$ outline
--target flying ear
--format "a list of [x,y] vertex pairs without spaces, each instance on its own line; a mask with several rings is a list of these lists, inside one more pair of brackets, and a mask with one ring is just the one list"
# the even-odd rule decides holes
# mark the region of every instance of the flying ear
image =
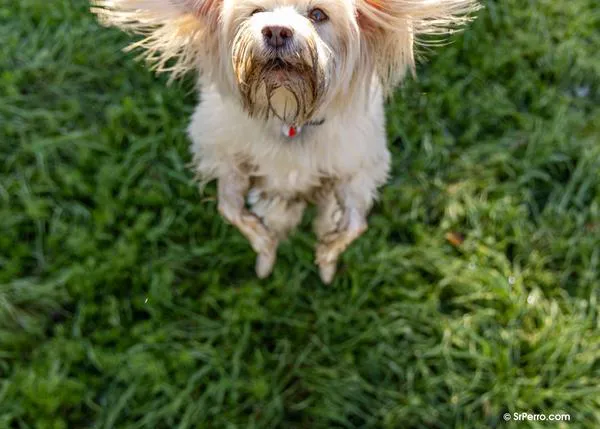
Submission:
[[362,39],[361,55],[363,64],[378,74],[387,94],[401,81],[407,70],[414,72],[415,64],[414,49],[420,35],[445,35],[453,32],[472,19],[472,13],[479,9],[478,0],[358,0],[357,5],[358,24],[361,29]]
[[222,0],[92,0],[92,11],[103,25],[117,27],[127,31],[143,35],[143,39],[131,45],[128,50],[140,48],[145,51],[140,57],[151,63],[157,72],[170,72],[174,79],[193,69],[198,69],[202,72],[212,73],[211,62],[206,60],[209,56],[215,55],[218,48],[218,27]]

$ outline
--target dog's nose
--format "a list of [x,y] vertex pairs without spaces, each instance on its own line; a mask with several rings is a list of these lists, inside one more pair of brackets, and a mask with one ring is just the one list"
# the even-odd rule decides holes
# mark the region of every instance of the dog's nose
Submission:
[[280,26],[267,26],[262,29],[262,33],[265,39],[266,43],[270,46],[274,48],[280,48],[286,45],[291,39],[293,35],[293,31],[291,28]]

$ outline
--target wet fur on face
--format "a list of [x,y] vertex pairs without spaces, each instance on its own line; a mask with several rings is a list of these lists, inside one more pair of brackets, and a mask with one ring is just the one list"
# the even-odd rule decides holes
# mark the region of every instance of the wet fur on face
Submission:
[[233,68],[237,86],[239,90],[243,106],[251,117],[261,117],[267,120],[272,114],[287,123],[303,123],[309,119],[327,92],[328,83],[326,66],[319,62],[319,53],[313,39],[306,40],[301,47],[293,47],[279,52],[264,46],[264,42],[250,23],[239,27],[233,42]]
[[[258,3],[244,2],[224,2],[221,16],[224,28],[222,52],[233,60],[233,86],[238,88],[243,106],[251,116],[268,119],[272,115],[287,123],[301,125],[311,119],[320,108],[331,102],[333,96],[352,80],[357,51],[350,52],[349,45],[359,46],[359,32],[355,17],[355,11],[350,2],[283,1],[265,0]],[[266,43],[261,30],[270,26],[284,27],[293,33],[287,45],[276,49]],[[311,11],[317,8],[328,11],[328,18],[322,22],[313,22],[309,17]]]

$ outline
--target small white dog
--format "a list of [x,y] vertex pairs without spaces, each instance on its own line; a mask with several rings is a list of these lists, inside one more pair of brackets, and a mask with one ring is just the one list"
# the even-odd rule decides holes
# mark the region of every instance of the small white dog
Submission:
[[258,254],[256,266],[257,275],[262,278],[270,274],[275,263],[278,244],[300,222],[307,203],[315,203],[318,211],[314,224],[318,242],[316,258],[322,280],[329,284],[334,277],[339,255],[368,228],[366,218],[380,187],[386,180],[390,167],[390,155],[386,146],[384,98],[414,65],[415,38],[421,34],[443,34],[460,27],[477,7],[477,0],[95,0],[93,10],[105,24],[144,34],[145,38],[132,46],[144,48],[147,60],[176,77],[190,70],[198,70],[202,89],[201,98],[189,128],[195,167],[202,183],[216,179],[218,183],[218,205],[221,215],[241,231]]

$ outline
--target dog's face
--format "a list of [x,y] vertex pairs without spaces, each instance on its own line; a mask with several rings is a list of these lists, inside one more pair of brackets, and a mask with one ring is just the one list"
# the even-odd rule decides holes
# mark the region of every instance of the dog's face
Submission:
[[414,45],[418,34],[445,34],[470,19],[468,14],[478,7],[477,0],[93,0],[94,10],[104,23],[143,33],[147,37],[133,46],[145,48],[147,59],[155,64],[158,71],[172,71],[174,78],[191,69],[198,69],[207,80],[217,85],[222,93],[238,97],[242,106],[252,116],[265,118],[276,116],[288,124],[301,125],[335,100],[343,99],[346,104],[353,97],[356,88],[369,87],[374,76],[378,78],[384,90],[389,92],[402,78],[406,70],[414,67]]
[[349,86],[358,58],[360,40],[355,6],[351,0],[320,1],[308,0],[245,0],[241,1],[225,0],[222,6],[221,19],[222,23],[221,60],[230,63],[230,79],[241,98],[243,105],[250,115],[265,117],[273,115],[288,123],[300,124],[310,119],[320,106],[329,102],[334,95]]

